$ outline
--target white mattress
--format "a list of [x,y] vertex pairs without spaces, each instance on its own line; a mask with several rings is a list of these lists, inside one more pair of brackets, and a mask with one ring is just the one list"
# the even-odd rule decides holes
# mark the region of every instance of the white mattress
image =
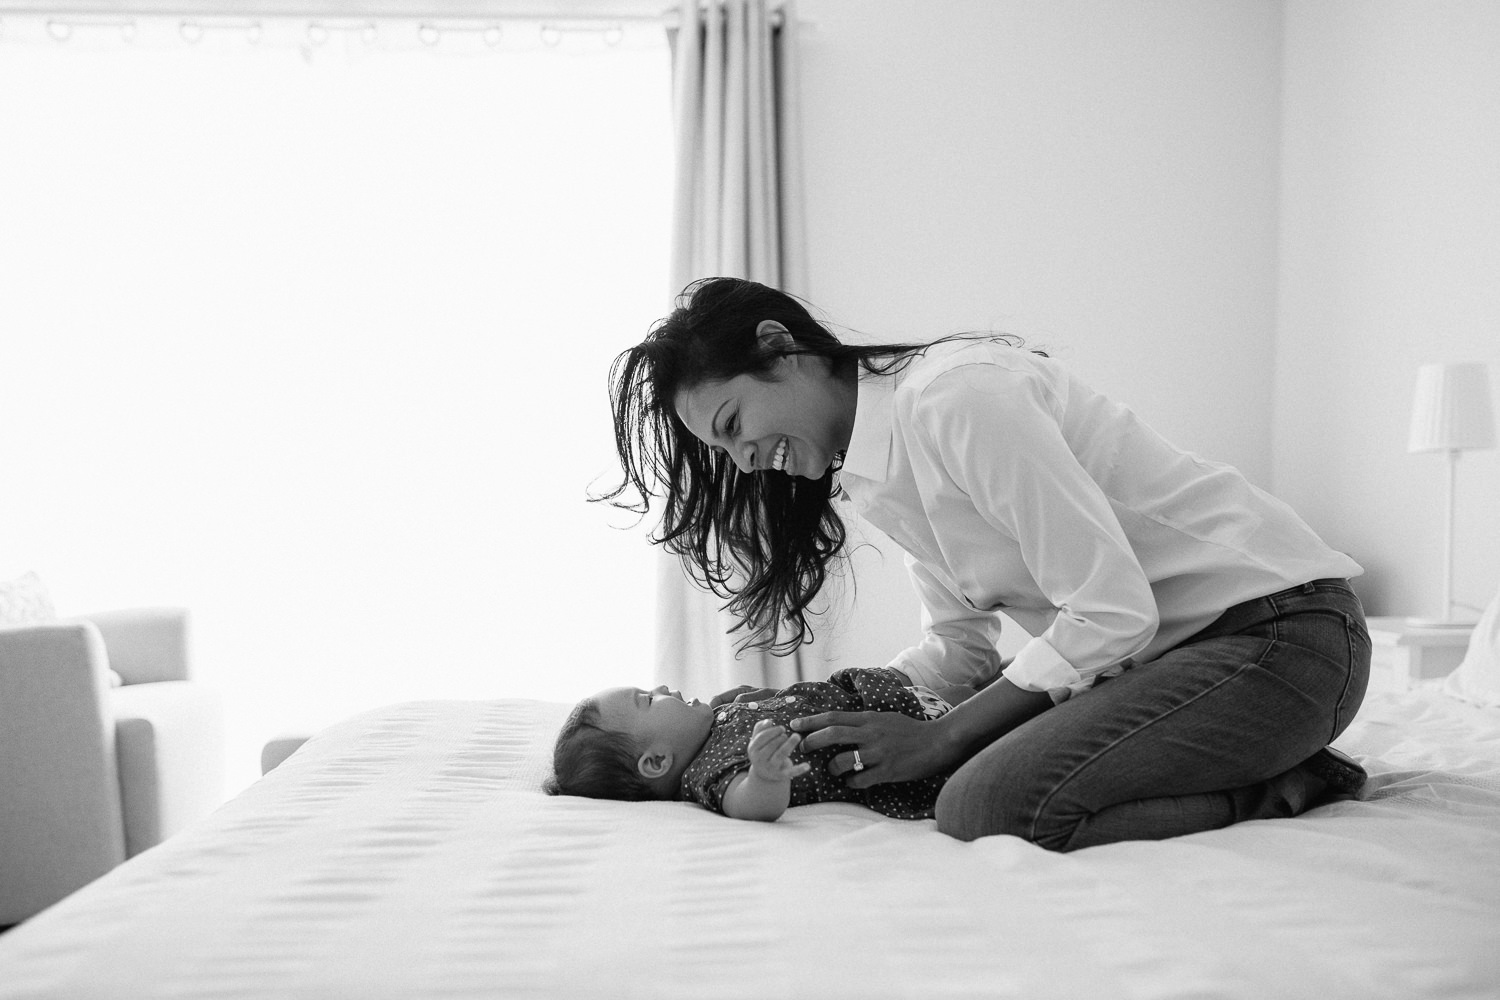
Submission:
[[617,804],[541,795],[553,733],[567,706],[528,701],[407,703],[359,716],[322,733],[273,773],[197,825],[0,938],[0,998],[260,998],[763,997],[1290,998],[1495,997],[1500,994],[1500,715],[1424,692],[1373,699],[1339,745],[1363,760],[1374,774],[1368,801],[1335,804],[1293,820],[1259,822],[1166,842],[1121,844],[1058,856],[1009,837],[964,844],[938,834],[932,822],[898,822],[844,803],[793,809],[777,824],[738,822],[681,803]]

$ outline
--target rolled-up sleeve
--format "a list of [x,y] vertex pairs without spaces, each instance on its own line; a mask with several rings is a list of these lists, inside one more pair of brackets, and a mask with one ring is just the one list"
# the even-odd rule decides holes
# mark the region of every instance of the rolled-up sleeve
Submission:
[[1056,701],[1088,688],[1098,676],[1147,647],[1159,621],[1151,587],[1107,498],[1070,449],[1062,428],[1064,401],[1035,376],[990,364],[962,365],[940,375],[925,388],[913,411],[917,442],[970,499],[977,514],[1001,537],[987,543],[983,537],[952,538],[949,545],[1014,544],[1040,596],[1057,612],[1049,627],[1022,648],[1002,675],[1025,690],[1048,691]]

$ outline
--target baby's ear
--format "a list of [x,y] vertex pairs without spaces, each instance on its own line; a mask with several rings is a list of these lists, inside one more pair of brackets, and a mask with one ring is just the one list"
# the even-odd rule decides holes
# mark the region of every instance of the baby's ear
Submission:
[[637,763],[639,773],[648,780],[656,780],[671,772],[673,760],[672,752],[652,752],[648,751],[640,756]]

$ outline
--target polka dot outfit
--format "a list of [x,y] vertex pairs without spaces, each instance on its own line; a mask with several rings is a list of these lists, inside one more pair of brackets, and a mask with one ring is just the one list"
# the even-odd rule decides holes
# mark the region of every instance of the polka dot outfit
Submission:
[[[903,686],[900,675],[887,668],[838,670],[828,681],[799,682],[757,702],[727,703],[718,707],[707,742],[683,774],[682,797],[723,813],[722,797],[734,775],[749,770],[748,745],[756,722],[768,718],[786,727],[793,719],[829,711],[869,711],[898,712],[919,719],[934,719],[952,707],[928,688]],[[896,819],[924,819],[933,817],[935,803],[947,774],[908,782],[879,784],[866,789],[851,788],[826,770],[832,756],[849,748],[846,744],[793,755],[794,763],[811,762],[810,771],[791,779],[790,807],[828,801],[856,802]]]

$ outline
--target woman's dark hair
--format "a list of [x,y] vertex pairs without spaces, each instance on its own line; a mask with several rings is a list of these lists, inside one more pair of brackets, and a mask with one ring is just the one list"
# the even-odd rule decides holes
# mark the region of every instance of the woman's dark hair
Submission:
[[590,697],[576,706],[560,730],[554,749],[554,773],[543,784],[544,791],[553,795],[572,795],[603,799],[641,801],[657,798],[655,792],[637,768],[637,752],[628,736],[604,728],[598,702]]
[[[674,403],[680,391],[746,374],[773,381],[778,360],[790,354],[812,354],[828,359],[835,374],[892,374],[931,345],[926,343],[855,345],[840,343],[794,296],[743,278],[713,277],[693,282],[682,292],[672,313],[655,324],[644,341],[617,356],[608,375],[616,445],[625,479],[612,492],[592,497],[644,515],[655,497],[663,502],[662,520],[650,540],[679,556],[694,581],[728,601],[724,607],[738,622],[730,631],[748,630],[742,645],[784,654],[812,639],[808,608],[844,551],[846,531],[833,503],[837,490],[832,469],[819,480],[740,472],[730,456],[699,440],[678,417]],[[789,332],[792,343],[768,348],[756,332],[766,319],[778,323]],[[619,499],[632,488],[639,500]]]

